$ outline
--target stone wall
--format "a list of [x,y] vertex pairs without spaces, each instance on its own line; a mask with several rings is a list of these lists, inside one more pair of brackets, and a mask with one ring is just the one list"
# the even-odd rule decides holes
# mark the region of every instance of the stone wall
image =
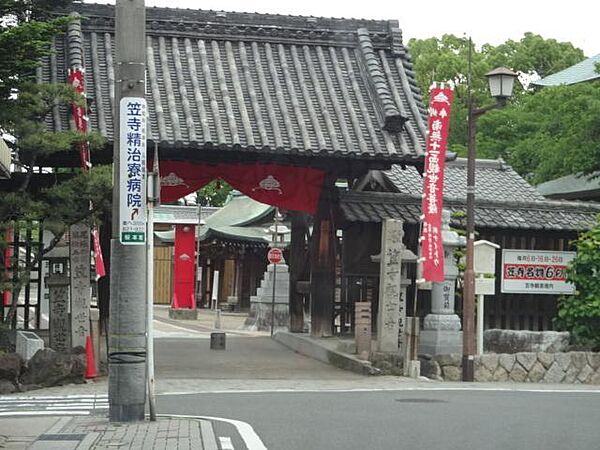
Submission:
[[[514,354],[497,354],[493,353],[476,356],[474,362],[475,371],[474,375],[475,381],[484,382],[522,382],[547,383],[596,384],[600,384],[600,353],[584,352],[551,353],[543,352],[522,352]],[[456,354],[449,355],[438,355],[421,361],[421,374],[429,378],[444,381],[460,381],[462,370],[462,355]]]

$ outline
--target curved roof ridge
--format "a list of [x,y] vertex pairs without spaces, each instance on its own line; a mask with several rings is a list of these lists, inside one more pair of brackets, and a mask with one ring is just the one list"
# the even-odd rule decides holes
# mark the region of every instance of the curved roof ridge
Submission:
[[[158,21],[183,23],[188,22],[207,21],[215,24],[224,23],[232,25],[246,25],[250,26],[303,28],[317,30],[325,30],[354,33],[358,28],[367,27],[373,32],[379,34],[384,33],[391,39],[397,41],[398,37],[393,31],[400,28],[398,20],[315,16],[309,15],[295,15],[203,9],[185,8],[176,8],[157,6],[146,6],[147,22]],[[114,12],[115,6],[110,4],[86,3],[72,5],[70,10],[85,10],[86,17],[99,17],[114,18]]]

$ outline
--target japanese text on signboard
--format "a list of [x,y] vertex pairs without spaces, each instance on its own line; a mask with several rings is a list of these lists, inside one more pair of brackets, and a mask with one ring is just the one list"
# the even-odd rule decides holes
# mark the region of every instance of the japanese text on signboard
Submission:
[[146,223],[145,197],[146,193],[146,103],[144,98],[126,97],[121,100],[120,109],[121,127],[120,140],[120,240],[122,244],[134,245],[145,243]]
[[443,193],[444,171],[449,123],[453,94],[453,90],[449,87],[433,87],[430,91],[430,98],[427,146],[424,170],[423,201],[422,205],[423,215],[423,222],[421,238],[421,255],[423,267],[422,275],[425,280],[439,282],[444,280],[444,255],[441,234],[441,221],[443,202]]
[[559,294],[565,293],[570,294],[574,292],[574,286],[567,282],[567,267],[574,257],[576,252],[563,252],[520,250],[503,250],[502,273],[502,280],[501,289],[503,293]]

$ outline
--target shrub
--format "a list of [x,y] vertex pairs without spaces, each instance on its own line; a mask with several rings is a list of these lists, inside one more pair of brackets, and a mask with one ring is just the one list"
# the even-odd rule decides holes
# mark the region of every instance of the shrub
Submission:
[[562,297],[559,301],[558,308],[558,317],[556,321],[557,327],[570,332],[573,343],[590,347],[594,349],[600,349],[600,215],[598,222],[594,228],[580,235],[575,242],[577,254],[567,270],[568,280],[576,285],[575,295]]

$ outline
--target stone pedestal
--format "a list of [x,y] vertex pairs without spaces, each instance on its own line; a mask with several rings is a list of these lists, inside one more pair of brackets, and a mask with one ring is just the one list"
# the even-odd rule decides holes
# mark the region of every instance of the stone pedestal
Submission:
[[191,309],[183,308],[175,308],[169,307],[169,318],[177,320],[197,320],[198,312],[196,308]]
[[[287,331],[289,326],[289,277],[288,266],[285,264],[270,265],[268,267],[260,286],[257,291],[257,295],[250,298],[251,307],[249,315],[244,324],[244,329],[254,331],[269,331],[271,327],[273,304],[274,297],[274,330],[283,330]],[[276,267],[275,292],[275,296],[273,297],[273,278],[275,266]]]
[[38,336],[35,333],[26,331],[17,331],[16,338],[16,351],[26,362],[30,360],[38,350],[44,350],[44,341]]
[[372,330],[371,323],[372,319],[371,314],[371,302],[355,302],[355,342],[356,352],[360,359],[368,360],[371,352],[372,336]]

